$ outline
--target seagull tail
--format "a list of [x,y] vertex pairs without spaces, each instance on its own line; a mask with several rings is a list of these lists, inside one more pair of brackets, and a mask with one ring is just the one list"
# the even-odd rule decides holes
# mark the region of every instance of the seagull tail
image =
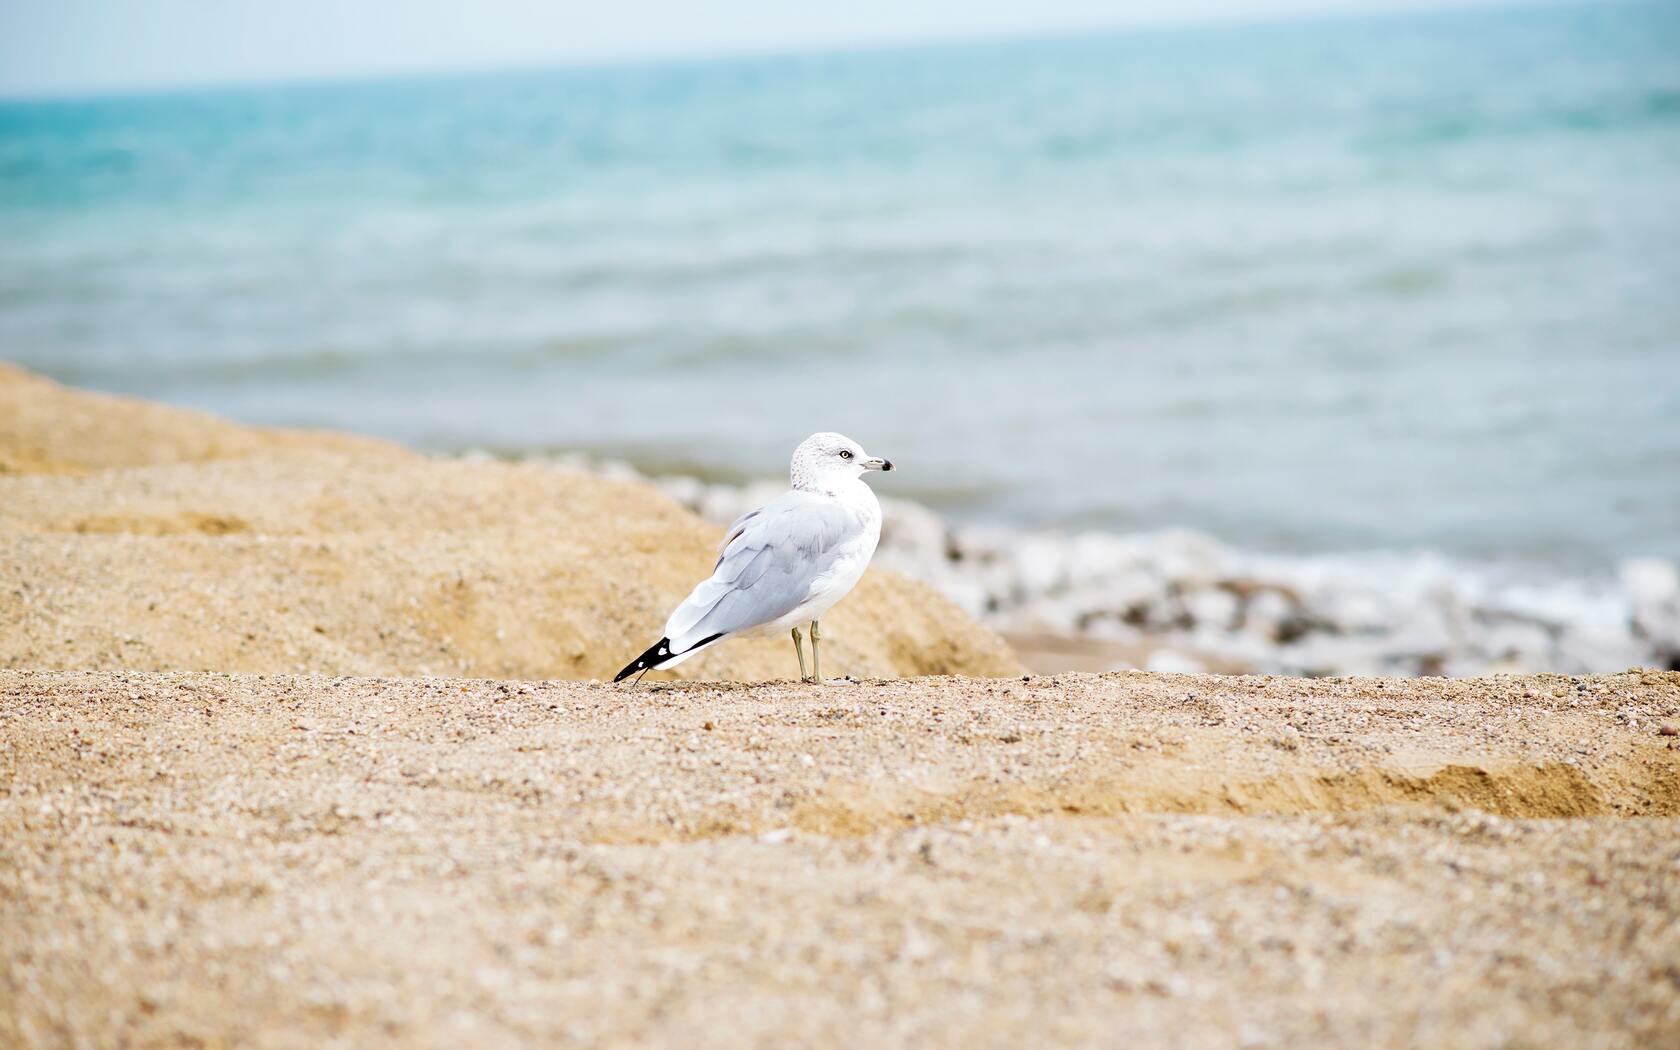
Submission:
[[670,640],[663,637],[615,675],[614,682],[618,682],[636,673],[656,668],[672,659]]
[[620,671],[614,678],[615,683],[635,674],[673,665],[723,637],[722,632],[708,637],[680,652],[674,652],[669,637],[662,638]]

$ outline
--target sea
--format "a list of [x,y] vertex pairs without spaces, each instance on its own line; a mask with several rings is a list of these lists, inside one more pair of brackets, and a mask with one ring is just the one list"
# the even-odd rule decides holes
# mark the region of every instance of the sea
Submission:
[[796,442],[814,430],[843,430],[900,467],[878,487],[966,521],[1073,530],[1198,529],[1240,549],[1291,555],[1402,550],[1569,575],[1604,573],[1629,556],[1680,558],[1680,3],[1602,3],[1098,32],[841,51],[0,101],[0,357],[72,384],[214,410],[246,421],[369,432],[441,453],[584,454],[628,461],[644,471],[734,481],[778,475]]

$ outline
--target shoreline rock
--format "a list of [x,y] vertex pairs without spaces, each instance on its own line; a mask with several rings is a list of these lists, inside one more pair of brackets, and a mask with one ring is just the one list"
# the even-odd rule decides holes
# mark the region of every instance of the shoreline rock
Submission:
[[[1096,669],[1209,670],[1316,676],[1348,675],[1463,676],[1492,673],[1593,673],[1641,666],[1680,668],[1680,568],[1661,558],[1629,559],[1602,580],[1526,577],[1499,567],[1462,564],[1432,552],[1283,556],[1240,551],[1200,532],[1181,529],[1132,534],[1038,530],[951,523],[914,501],[883,497],[884,523],[877,564],[930,583],[973,617],[1012,639],[1057,638],[1090,644],[1092,654],[1124,652],[1114,664],[1045,656],[1034,670]],[[713,524],[723,524],[781,492],[780,481],[731,486],[681,476],[646,478]],[[560,455],[542,460],[569,469],[627,478],[643,476],[628,464]]]

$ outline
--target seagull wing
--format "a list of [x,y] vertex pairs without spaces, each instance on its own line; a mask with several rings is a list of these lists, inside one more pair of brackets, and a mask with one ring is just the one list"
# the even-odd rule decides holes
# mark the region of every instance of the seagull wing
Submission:
[[670,617],[664,630],[673,653],[680,653],[713,637],[731,634],[773,621],[797,609],[810,595],[815,584],[831,572],[843,541],[859,527],[857,516],[838,502],[817,494],[792,491],[735,521],[725,535],[724,545],[712,576],[698,585]]

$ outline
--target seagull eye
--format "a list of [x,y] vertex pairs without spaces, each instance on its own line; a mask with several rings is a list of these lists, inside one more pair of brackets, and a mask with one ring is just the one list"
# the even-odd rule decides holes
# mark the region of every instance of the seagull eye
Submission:
[[853,453],[849,450],[844,449],[839,452],[840,457],[845,460],[849,460],[853,458]]

